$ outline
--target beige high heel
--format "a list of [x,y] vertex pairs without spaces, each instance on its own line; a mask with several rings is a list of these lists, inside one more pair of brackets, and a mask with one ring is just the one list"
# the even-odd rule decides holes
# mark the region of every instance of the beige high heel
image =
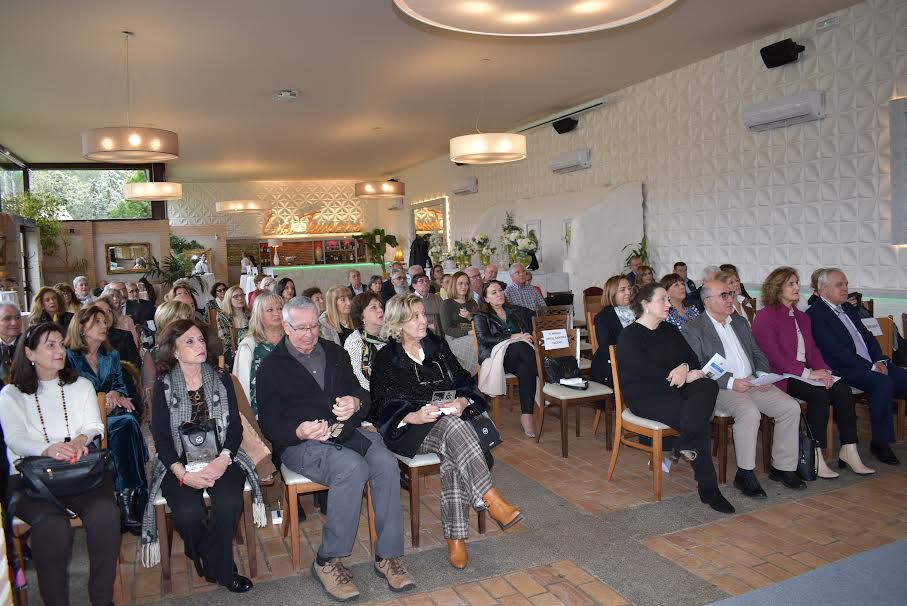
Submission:
[[838,466],[842,469],[849,466],[853,472],[859,475],[870,475],[875,473],[875,470],[866,467],[862,462],[858,452],[856,444],[844,444],[839,452],[839,457]]

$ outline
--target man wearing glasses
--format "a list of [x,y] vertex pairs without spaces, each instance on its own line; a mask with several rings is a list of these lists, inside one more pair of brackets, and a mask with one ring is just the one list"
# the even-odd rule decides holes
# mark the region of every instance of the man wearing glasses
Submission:
[[318,483],[328,486],[330,503],[320,545],[313,563],[313,573],[330,596],[341,602],[359,596],[351,573],[340,560],[351,554],[358,526],[363,492],[366,482],[370,484],[378,532],[375,569],[395,592],[415,587],[403,564],[403,518],[400,500],[399,468],[395,457],[385,446],[379,434],[362,431],[359,426],[369,412],[370,394],[361,387],[353,372],[349,356],[345,350],[332,342],[320,339],[318,307],[310,298],[299,296],[286,303],[282,311],[285,337],[261,363],[256,376],[260,426],[284,465]]
[[754,498],[765,498],[766,494],[755,475],[756,443],[762,413],[775,419],[772,447],[772,465],[769,478],[793,489],[805,488],[805,484],[795,473],[798,457],[800,406],[794,399],[773,385],[755,386],[752,381],[757,377],[769,373],[769,362],[756,343],[748,324],[739,314],[734,313],[734,295],[723,282],[712,280],[704,283],[701,290],[705,313],[689,321],[681,332],[701,362],[707,362],[716,352],[725,358],[727,372],[716,380],[720,388],[715,411],[733,416],[734,443],[738,469],[733,483],[744,495]]

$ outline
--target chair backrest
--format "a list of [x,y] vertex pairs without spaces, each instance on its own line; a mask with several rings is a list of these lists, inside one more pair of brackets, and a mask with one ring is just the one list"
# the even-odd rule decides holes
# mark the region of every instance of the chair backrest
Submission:
[[222,354],[218,356],[217,361],[217,367],[221,369],[225,369],[225,356]]
[[895,327],[893,318],[889,316],[890,317],[884,317],[876,318],[882,331],[883,335],[877,335],[876,338],[880,346],[882,353],[890,359],[893,355],[895,335]]
[[212,330],[216,331],[218,330],[217,317],[218,310],[215,308],[209,308],[208,311],[208,319],[209,325]]
[[107,414],[106,401],[106,393],[102,392],[97,394],[97,401],[101,419],[104,429],[101,441],[101,448],[107,449],[108,445]]
[[536,316],[532,318],[533,322],[533,331],[542,330],[567,329],[571,328],[568,316],[562,315],[545,315],[541,316]]
[[592,347],[592,354],[596,353],[599,347],[594,319],[595,314],[587,310],[585,315],[586,317],[586,329],[588,332],[589,341]]
[[862,299],[862,306],[868,311],[871,316],[874,316],[874,299]]
[[622,398],[622,391],[620,385],[618,365],[616,358],[616,349],[613,345],[609,347],[609,352],[611,365],[613,389],[613,393],[615,402],[615,414],[617,418],[621,417],[624,404]]
[[539,318],[534,318],[533,327],[533,337],[536,344],[535,351],[540,364],[543,365],[544,359],[551,357],[565,357],[567,356],[578,357],[578,329],[566,328],[567,338],[567,346],[555,349],[545,349],[545,340],[543,331],[552,330],[564,329],[563,325],[547,328],[545,321],[539,321]]
[[603,307],[601,300],[601,295],[587,295],[583,298],[584,310],[587,315],[591,312],[593,317],[601,311]]
[[603,288],[596,286],[592,286],[583,290],[583,296],[585,297],[592,296],[596,296],[600,297],[603,293]]
[[563,316],[568,318],[568,327],[573,328],[573,305],[552,305],[550,306],[546,306],[540,309],[537,316]]

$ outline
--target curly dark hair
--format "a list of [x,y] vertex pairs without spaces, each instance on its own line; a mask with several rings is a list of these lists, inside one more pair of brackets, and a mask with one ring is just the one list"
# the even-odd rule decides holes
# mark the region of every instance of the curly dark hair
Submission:
[[217,300],[217,289],[224,286],[225,292],[228,287],[226,283],[220,282],[215,282],[213,286],[212,286],[210,290],[210,294],[211,298]]
[[[31,395],[36,393],[39,381],[36,370],[25,354],[25,349],[35,350],[42,343],[47,340],[50,333],[56,333],[65,338],[65,333],[62,326],[54,322],[43,322],[28,329],[19,342],[13,358],[10,370],[10,383],[16,386],[22,393]],[[70,366],[65,366],[57,373],[61,384],[66,385],[74,383],[80,376]]]
[[650,302],[652,299],[656,290],[665,288],[660,283],[656,282],[652,282],[638,288],[635,293],[630,305],[637,318],[641,316],[643,312],[642,302],[645,301]]
[[178,319],[167,325],[163,332],[158,338],[158,357],[156,363],[157,370],[159,374],[164,374],[170,372],[179,364],[175,356],[175,344],[177,340],[192,328],[198,328],[201,332],[203,338],[207,341],[207,331],[205,326],[191,319]]
[[383,306],[380,296],[372,290],[367,290],[362,293],[357,295],[352,299],[350,313],[350,319],[355,329],[363,332],[364,328],[363,312],[373,299],[378,301]]
[[279,296],[283,297],[283,292],[289,284],[293,284],[294,290],[294,297],[296,293],[295,284],[293,280],[289,277],[285,277],[280,279],[274,287],[273,292]]

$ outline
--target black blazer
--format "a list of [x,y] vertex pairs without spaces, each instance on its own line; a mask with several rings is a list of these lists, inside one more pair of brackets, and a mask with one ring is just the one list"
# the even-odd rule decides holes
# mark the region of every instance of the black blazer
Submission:
[[840,376],[848,383],[856,379],[858,375],[865,371],[871,370],[873,363],[886,360],[876,339],[863,324],[855,307],[847,302],[841,308],[854,325],[862,338],[872,359],[872,363],[859,355],[849,332],[837,315],[820,297],[806,312],[812,323],[812,331],[813,337],[824,359],[831,368],[834,374]]
[[126,303],[126,315],[130,316],[141,330],[147,330],[147,326],[146,321],[154,319],[154,314],[156,310],[155,306],[148,300],[139,299],[137,300],[128,300]]
[[[513,333],[506,328],[504,322],[494,313],[477,312],[474,316],[475,330],[479,348],[479,359],[480,363],[490,356],[493,348],[499,343],[509,338]],[[532,318],[536,315],[533,311],[521,306],[510,306],[514,319],[521,333],[532,333]]]
[[421,365],[417,365],[406,353],[401,343],[393,339],[377,353],[372,369],[370,382],[371,394],[378,429],[390,451],[412,458],[433,426],[433,423],[397,427],[406,415],[419,409],[431,400],[434,391],[455,390],[457,397],[465,397],[473,401],[469,411],[464,413],[464,418],[473,413],[480,414],[487,410],[487,402],[469,373],[461,367],[445,339],[429,332],[421,342],[425,358]]
[[287,447],[302,443],[295,433],[297,428],[303,421],[326,420],[330,423],[335,419],[332,410],[336,398],[350,395],[358,398],[363,406],[346,422],[339,438],[341,441],[350,436],[368,414],[370,405],[370,394],[361,387],[353,372],[349,355],[345,350],[331,341],[319,340],[325,354],[325,373],[323,390],[314,378],[292,355],[287,348],[290,347],[285,336],[271,353],[262,360],[256,375],[259,424],[266,438],[271,441],[278,455]]
[[383,303],[385,303],[397,293],[390,279],[383,281],[380,294]]
[[594,381],[613,386],[609,347],[617,345],[619,333],[623,330],[623,326],[613,306],[606,306],[594,317],[594,324],[598,345],[598,349],[592,358],[591,367],[591,374]]

